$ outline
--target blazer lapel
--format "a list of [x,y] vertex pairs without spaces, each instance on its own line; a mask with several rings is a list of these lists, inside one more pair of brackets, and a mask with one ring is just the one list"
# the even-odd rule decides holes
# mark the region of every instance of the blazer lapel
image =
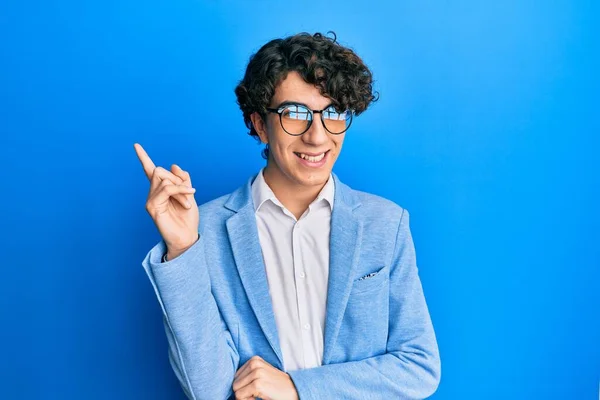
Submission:
[[[361,203],[350,188],[341,182],[336,174],[332,174],[335,184],[334,208],[331,217],[330,242],[330,258],[324,341],[323,365],[328,363],[332,355],[332,351],[338,335],[342,319],[348,300],[360,252],[363,228],[362,222],[353,212]],[[227,230],[237,268],[248,299],[260,326],[280,363],[277,367],[283,370],[283,359],[269,291],[264,262],[262,255],[251,194],[251,185],[256,175],[253,175],[245,185],[234,191],[225,204],[225,207],[235,212],[226,222]]]
[[240,277],[251,306],[260,326],[273,350],[279,359],[280,365],[275,367],[283,369],[283,360],[268,284],[265,267],[260,244],[251,194],[251,184],[254,179],[255,174],[245,185],[234,192],[224,205],[235,213],[225,221],[233,254]]
[[342,319],[348,300],[360,252],[363,227],[362,222],[354,214],[353,210],[361,204],[349,187],[340,182],[337,175],[333,174],[335,185],[334,205],[331,217],[330,242],[330,259],[325,323],[324,350],[322,365],[327,364],[332,356],[332,351],[338,335]]

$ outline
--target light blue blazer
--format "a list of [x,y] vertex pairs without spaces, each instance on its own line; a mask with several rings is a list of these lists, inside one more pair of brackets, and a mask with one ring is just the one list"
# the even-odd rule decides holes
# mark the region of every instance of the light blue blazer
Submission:
[[[344,184],[333,174],[335,181],[334,205],[331,219],[329,276],[322,366],[289,372],[301,400],[346,399],[424,399],[437,389],[441,376],[441,364],[435,335],[418,274],[414,247],[409,227],[409,212],[394,203],[378,196],[354,190]],[[283,371],[282,356],[257,229],[250,187],[256,175],[232,193],[200,205],[199,240],[182,255],[165,263],[160,260],[166,249],[164,241],[159,242],[148,253],[142,263],[160,303],[169,347],[169,362],[189,399],[234,399],[232,386],[235,371],[256,354]],[[363,280],[359,278],[372,273],[376,274]]]

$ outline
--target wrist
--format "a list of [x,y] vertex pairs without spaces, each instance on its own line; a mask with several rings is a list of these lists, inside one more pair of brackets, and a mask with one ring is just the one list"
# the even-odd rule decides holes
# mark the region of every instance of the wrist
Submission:
[[167,247],[167,252],[163,257],[163,261],[170,261],[174,259],[182,254],[195,244],[199,239],[200,235],[198,233],[194,241],[190,244],[186,246],[180,248],[174,249]]

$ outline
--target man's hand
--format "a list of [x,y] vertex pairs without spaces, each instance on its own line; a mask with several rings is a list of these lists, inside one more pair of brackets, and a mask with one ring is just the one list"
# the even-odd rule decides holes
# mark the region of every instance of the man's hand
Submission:
[[173,164],[170,171],[155,165],[141,145],[135,143],[134,148],[150,183],[149,195],[146,204],[146,209],[154,221],[167,247],[169,261],[178,256],[194,244],[198,238],[199,216],[199,211],[193,195],[195,191],[192,185],[189,173],[183,170],[178,165]]
[[236,372],[233,384],[233,389],[236,400],[241,400],[254,399],[258,397],[264,400],[299,400],[295,386],[290,376],[286,373],[274,367],[258,356],[253,356]]

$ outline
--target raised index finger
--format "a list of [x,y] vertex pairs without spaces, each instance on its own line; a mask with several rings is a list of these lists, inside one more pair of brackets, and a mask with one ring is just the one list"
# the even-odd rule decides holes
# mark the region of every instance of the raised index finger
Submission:
[[143,167],[145,173],[148,179],[151,180],[155,168],[155,165],[141,145],[135,142],[134,147],[138,157]]

